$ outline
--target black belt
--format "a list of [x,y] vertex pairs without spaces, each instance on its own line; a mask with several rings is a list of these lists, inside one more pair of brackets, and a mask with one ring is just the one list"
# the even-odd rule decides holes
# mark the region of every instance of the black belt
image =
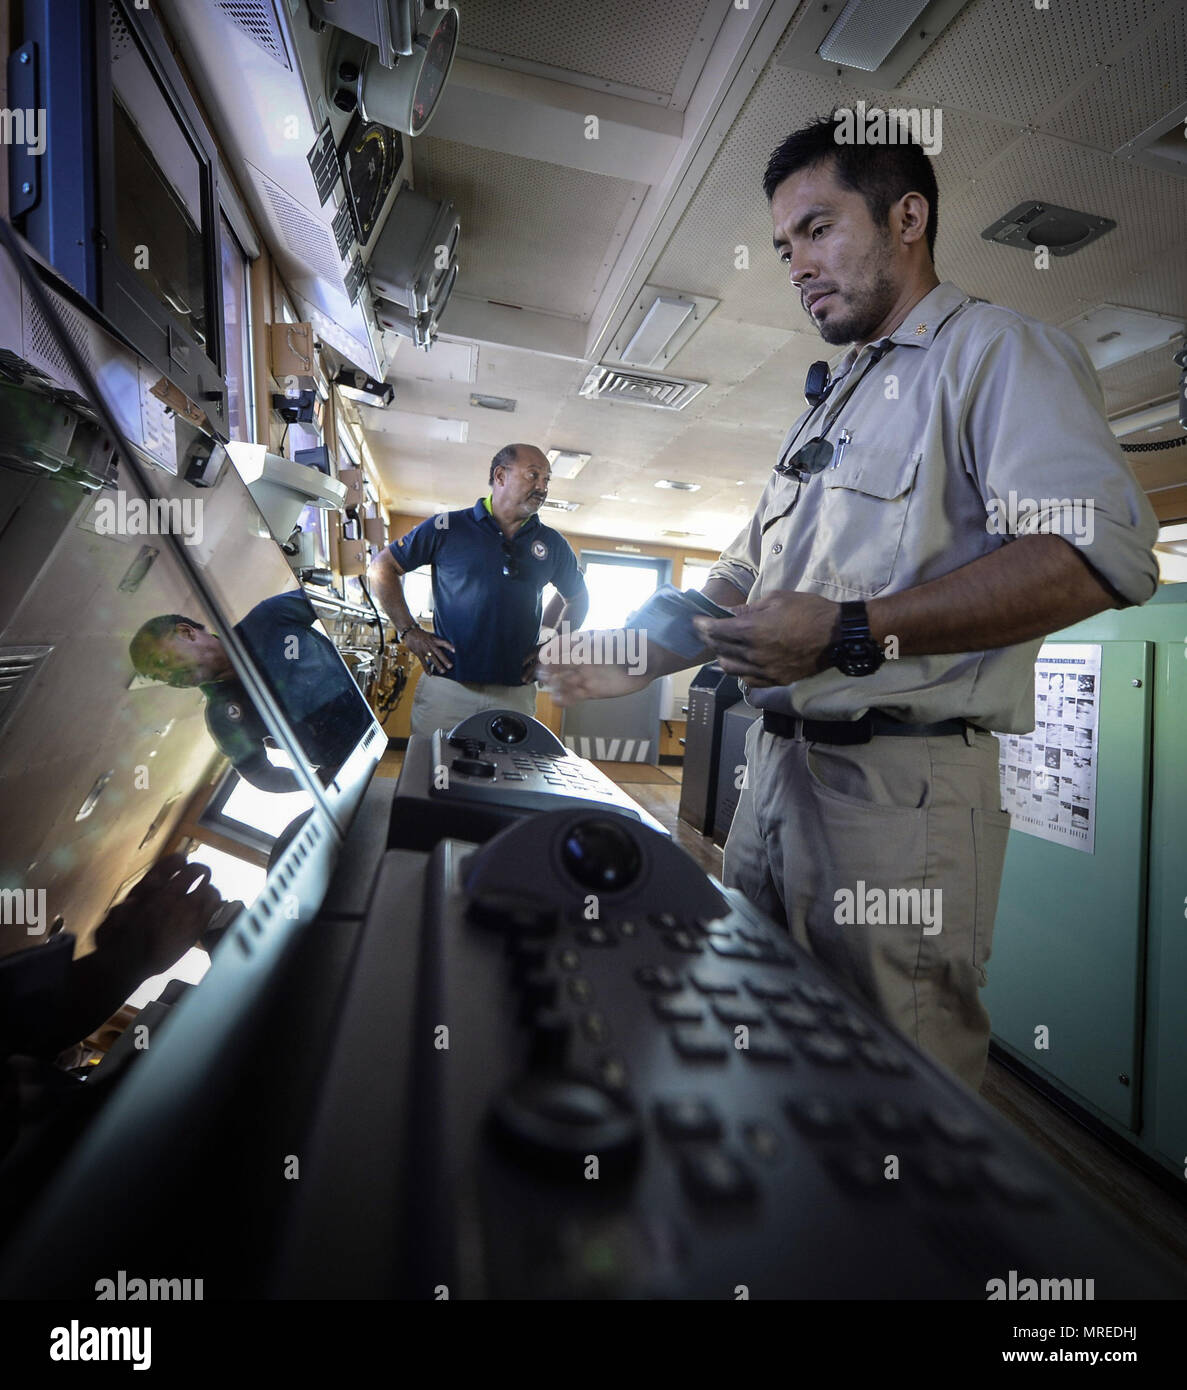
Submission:
[[877,711],[870,711],[855,721],[828,721],[806,720],[764,710],[762,717],[764,731],[786,738],[840,745],[865,744],[876,736],[899,736],[932,737],[964,734],[967,729],[976,728],[962,719],[951,719],[929,724],[910,724],[895,720]]

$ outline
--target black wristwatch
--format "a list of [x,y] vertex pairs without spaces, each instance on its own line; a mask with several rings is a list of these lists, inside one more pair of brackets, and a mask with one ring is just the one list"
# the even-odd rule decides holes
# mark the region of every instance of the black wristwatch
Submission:
[[823,652],[821,670],[834,666],[847,676],[860,677],[872,675],[884,664],[885,656],[881,647],[872,637],[865,603],[861,601],[841,602],[839,619],[834,640]]

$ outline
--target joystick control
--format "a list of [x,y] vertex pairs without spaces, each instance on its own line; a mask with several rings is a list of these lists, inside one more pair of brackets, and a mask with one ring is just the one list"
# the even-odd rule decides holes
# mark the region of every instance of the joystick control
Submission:
[[453,771],[463,775],[490,779],[495,777],[497,772],[497,764],[477,758],[459,757],[453,760],[451,766]]
[[642,1135],[638,1118],[629,1103],[584,1079],[535,1071],[511,1084],[493,1105],[492,1116],[498,1136],[522,1158],[581,1181],[587,1155],[597,1155],[603,1168],[622,1169],[637,1155]]

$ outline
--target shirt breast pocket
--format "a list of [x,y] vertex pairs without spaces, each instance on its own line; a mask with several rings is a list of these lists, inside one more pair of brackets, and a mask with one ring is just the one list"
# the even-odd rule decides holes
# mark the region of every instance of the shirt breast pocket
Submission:
[[891,582],[901,550],[906,521],[922,454],[870,449],[860,460],[849,456],[837,471],[827,470],[819,475],[824,491],[816,524],[813,544],[804,578],[809,582],[835,590],[847,596],[866,597],[876,594]]

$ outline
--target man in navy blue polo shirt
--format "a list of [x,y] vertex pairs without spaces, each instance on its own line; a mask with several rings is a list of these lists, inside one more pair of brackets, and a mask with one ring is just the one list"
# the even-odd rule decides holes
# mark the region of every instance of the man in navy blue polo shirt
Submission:
[[[588,593],[574,553],[562,535],[541,523],[537,514],[550,484],[550,465],[539,449],[523,443],[501,448],[492,461],[489,478],[492,492],[469,509],[446,513],[426,520],[376,558],[368,572],[372,591],[397,628],[397,639],[419,658],[424,670],[413,701],[411,728],[414,735],[450,727],[471,714],[491,708],[511,708],[534,716],[536,695],[534,672],[541,640],[542,591],[550,582],[558,590],[542,619],[546,628],[579,627],[588,610]],[[419,628],[404,599],[401,575],[426,564],[431,565],[435,632]]]

